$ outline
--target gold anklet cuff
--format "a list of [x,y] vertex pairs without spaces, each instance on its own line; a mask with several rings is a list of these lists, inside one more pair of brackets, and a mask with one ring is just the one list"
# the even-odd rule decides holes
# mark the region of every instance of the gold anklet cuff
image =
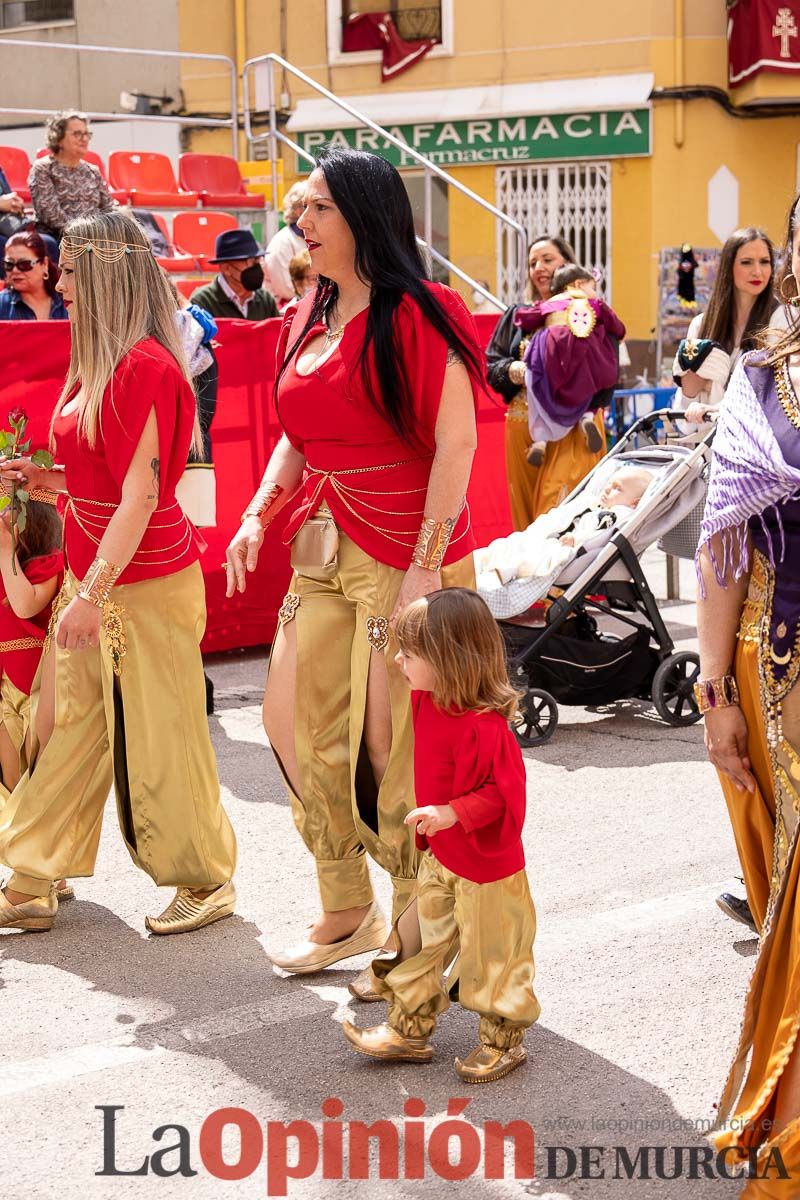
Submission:
[[283,494],[284,489],[278,483],[263,481],[240,518],[242,522],[252,516],[257,517],[265,529],[272,519],[268,511],[273,507],[278,498]]
[[439,571],[456,523],[457,518],[450,518],[443,522],[436,521],[432,518],[425,518],[421,525],[416,545],[411,560],[414,565],[432,571]]
[[733,706],[739,704],[739,693],[735,678],[730,673],[722,676],[696,682],[693,686],[694,693],[700,712],[704,713],[712,709],[718,709]]
[[92,563],[82,581],[77,595],[100,608],[104,608],[109,599],[112,587],[121,573],[122,568],[108,562],[98,556]]

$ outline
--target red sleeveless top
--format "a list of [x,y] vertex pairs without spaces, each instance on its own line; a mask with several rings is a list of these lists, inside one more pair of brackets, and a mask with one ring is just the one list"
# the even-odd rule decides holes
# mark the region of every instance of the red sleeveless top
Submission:
[[[406,295],[395,312],[396,336],[410,387],[417,441],[412,447],[401,439],[372,403],[361,380],[360,358],[369,310],[350,320],[335,351],[307,377],[295,370],[296,353],[284,372],[276,393],[276,407],[282,427],[292,445],[304,455],[306,462],[300,505],[287,523],[285,540],[289,542],[325,499],[341,529],[363,550],[381,563],[407,570],[423,518],[428,483],[435,450],[435,428],[444,381],[448,346],[412,299]],[[457,321],[462,336],[473,343],[477,359],[481,358],[472,318],[458,293],[442,284],[428,284],[431,291]],[[310,296],[284,318],[277,350],[277,369],[279,373],[287,349],[305,324],[314,296]],[[444,560],[446,564],[462,558],[475,547],[466,505],[459,517]],[[306,340],[326,330],[320,323],[309,330]],[[296,319],[294,338],[289,332]]]
[[80,580],[97,554],[99,543],[122,498],[122,485],[143,432],[151,407],[155,410],[159,443],[159,501],[131,562],[117,579],[120,585],[173,574],[198,560],[203,543],[175,499],[175,488],[184,471],[192,440],[196,407],[195,395],[170,353],[153,338],[147,338],[135,345],[119,364],[103,397],[95,446],[91,449],[77,431],[77,411],[58,417],[54,425],[57,460],[64,464],[68,498],[65,519],[64,544],[67,565]]

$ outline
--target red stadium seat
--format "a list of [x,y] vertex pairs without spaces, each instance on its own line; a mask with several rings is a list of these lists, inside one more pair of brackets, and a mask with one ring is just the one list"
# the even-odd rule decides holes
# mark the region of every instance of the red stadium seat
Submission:
[[154,212],[152,216],[164,236],[170,251],[168,256],[157,256],[157,262],[168,272],[183,272],[196,270],[198,266],[195,256],[184,252],[175,246],[170,236],[165,218],[162,214]]
[[7,178],[12,190],[18,194],[26,203],[30,203],[31,197],[27,184],[28,177],[31,165],[27,152],[17,147],[0,145],[0,166]]
[[229,155],[212,155],[185,153],[179,157],[179,179],[181,188],[199,192],[201,204],[206,207],[233,207],[264,208],[266,199],[261,195],[247,194],[236,160]]
[[197,207],[198,193],[194,191],[182,191],[178,189],[171,163],[167,155],[151,152],[138,152],[116,151],[109,156],[109,176],[112,187],[125,189],[130,195],[132,205],[146,208],[159,207]]
[[189,212],[176,214],[173,221],[173,234],[176,247],[197,259],[202,270],[215,270],[214,266],[208,262],[209,257],[214,256],[216,236],[226,231],[238,228],[237,220],[229,213],[207,212]]
[[175,280],[175,285],[179,292],[189,300],[193,293],[207,282],[207,279],[196,278],[194,279],[184,279]]
[[[93,151],[87,150],[84,155],[85,160],[89,163],[96,166],[104,180],[108,185],[108,178],[105,166],[100,155]],[[109,191],[113,198],[121,204],[127,204],[130,198],[128,192],[122,189],[114,188],[109,185]],[[51,151],[46,147],[42,147],[37,151],[36,156],[37,159],[48,156]]]

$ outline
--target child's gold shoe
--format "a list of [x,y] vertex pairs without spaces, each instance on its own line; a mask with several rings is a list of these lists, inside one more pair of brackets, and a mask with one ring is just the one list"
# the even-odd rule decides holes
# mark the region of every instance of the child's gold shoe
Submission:
[[363,1029],[356,1027],[346,1020],[342,1026],[345,1036],[356,1051],[370,1057],[391,1061],[430,1062],[433,1056],[433,1048],[427,1044],[427,1038],[417,1038],[405,1037],[387,1024]]
[[455,1069],[460,1078],[468,1083],[476,1084],[494,1081],[503,1077],[524,1063],[527,1058],[527,1052],[521,1044],[505,1050],[482,1044],[463,1060],[455,1058]]

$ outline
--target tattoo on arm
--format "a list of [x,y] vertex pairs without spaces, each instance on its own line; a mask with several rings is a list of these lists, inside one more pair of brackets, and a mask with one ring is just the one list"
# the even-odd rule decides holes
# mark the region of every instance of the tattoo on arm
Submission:
[[160,487],[160,460],[156,457],[151,460],[151,466],[153,477],[153,484],[154,494],[148,496],[148,499],[154,499],[158,498]]
[[458,352],[449,346],[446,359],[446,366],[449,366],[462,363],[462,359]]

